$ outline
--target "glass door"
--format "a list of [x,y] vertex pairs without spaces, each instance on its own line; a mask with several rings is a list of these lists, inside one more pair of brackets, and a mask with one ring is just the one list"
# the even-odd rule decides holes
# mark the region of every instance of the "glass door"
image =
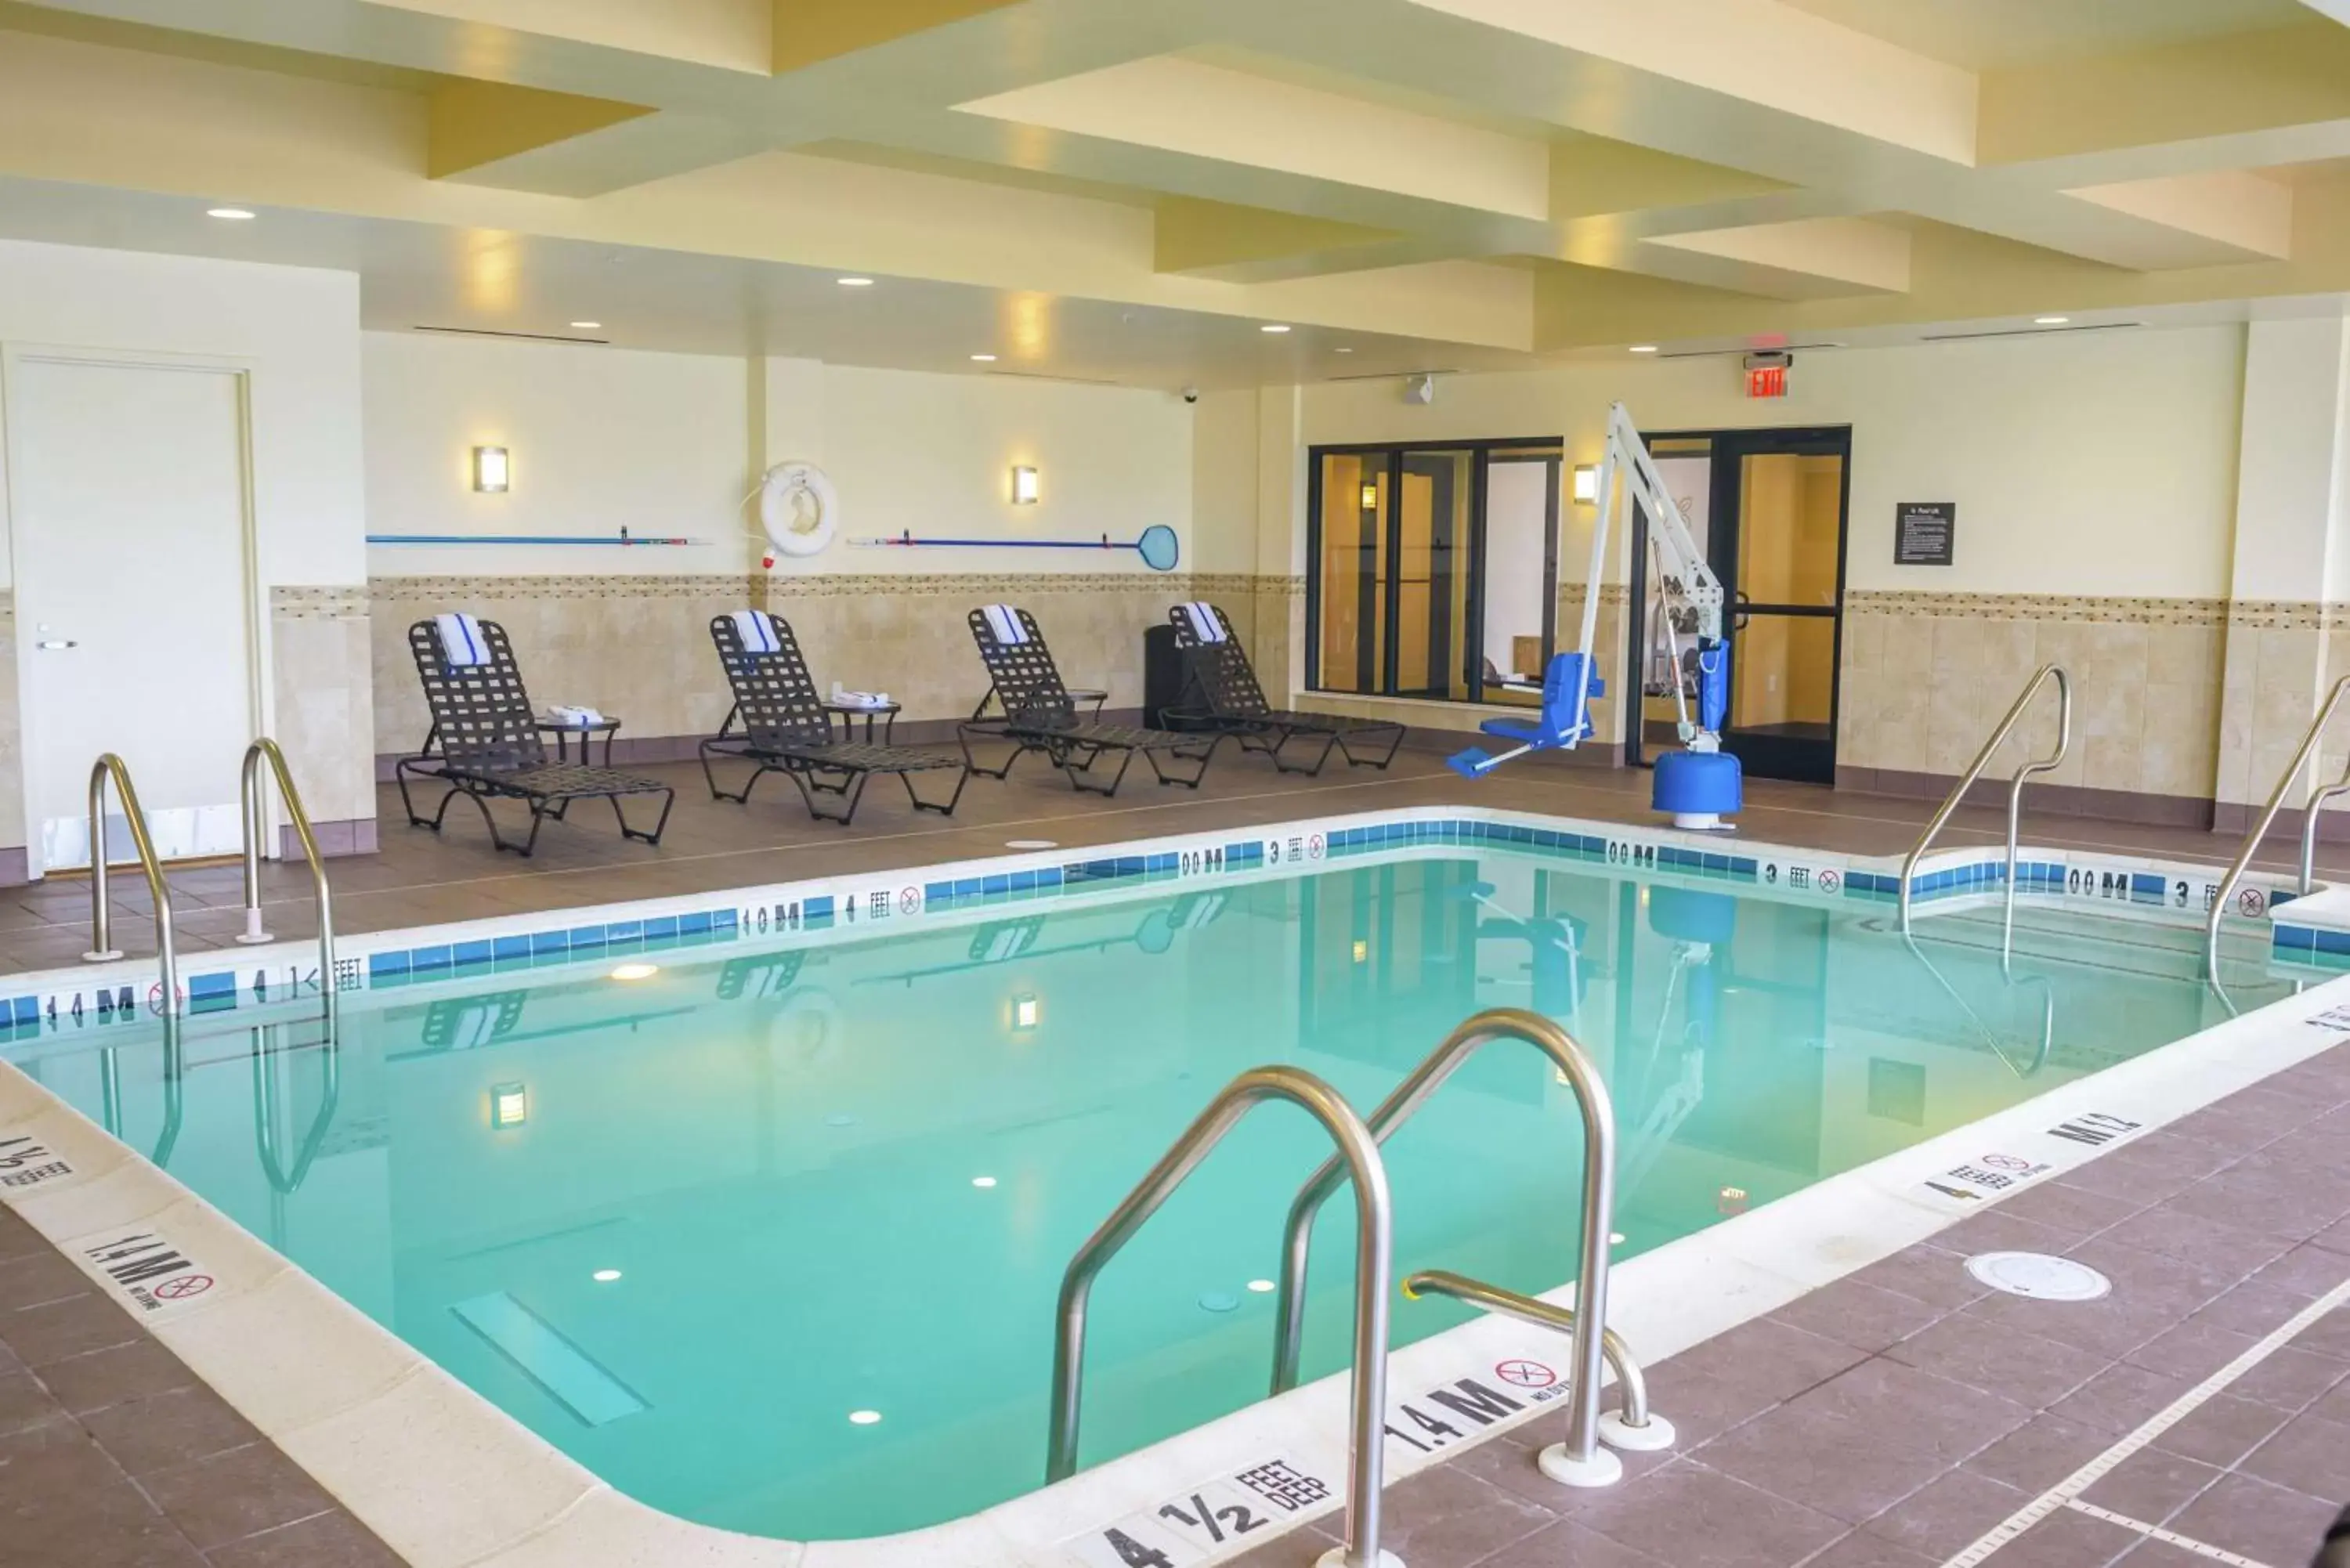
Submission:
[[1836,695],[1849,433],[1842,431],[1735,432],[1716,438],[1714,566],[1731,597],[1731,701],[1722,743],[1756,776],[1833,784],[1835,775]]
[[1503,683],[1539,680],[1556,640],[1554,607],[1563,448],[1555,441],[1466,441],[1455,445],[1315,448],[1309,470],[1308,686],[1311,690],[1454,701],[1531,702],[1537,700]]
[[[1651,452],[1730,602],[1731,701],[1722,742],[1753,776],[1833,784],[1850,434],[1847,429],[1720,431],[1656,438]],[[1688,625],[1667,635],[1644,517],[1634,535],[1631,656],[1642,695],[1643,722],[1627,738],[1630,762],[1640,763],[1676,742],[1674,686],[1679,683],[1695,706]]]

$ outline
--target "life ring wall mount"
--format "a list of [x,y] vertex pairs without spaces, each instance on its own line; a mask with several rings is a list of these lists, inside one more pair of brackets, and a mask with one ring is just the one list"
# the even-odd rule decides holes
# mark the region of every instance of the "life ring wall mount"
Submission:
[[803,558],[818,555],[832,542],[839,528],[839,501],[831,481],[816,463],[789,460],[772,466],[764,476],[758,494],[762,524],[769,545],[764,565],[772,569],[778,555]]

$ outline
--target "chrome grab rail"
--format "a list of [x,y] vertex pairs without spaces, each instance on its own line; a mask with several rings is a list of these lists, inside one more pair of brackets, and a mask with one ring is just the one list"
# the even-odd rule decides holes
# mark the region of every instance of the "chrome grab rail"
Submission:
[[111,946],[108,857],[103,805],[106,784],[111,779],[154,903],[161,983],[161,1010],[167,1018],[177,1015],[179,1000],[171,895],[126,763],[117,755],[108,752],[92,765],[88,792],[88,827],[90,853],[92,948],[83,955],[85,961],[100,962],[120,960],[124,954]]
[[1343,1162],[1357,1192],[1357,1250],[1346,1544],[1321,1560],[1334,1568],[1378,1568],[1385,1413],[1391,1236],[1389,1189],[1376,1140],[1361,1118],[1337,1092],[1315,1075],[1293,1067],[1271,1064],[1241,1074],[1222,1090],[1156,1165],[1078,1250],[1063,1278],[1057,1306],[1046,1480],[1063,1480],[1076,1471],[1087,1297],[1097,1274],[1250,1109],[1266,1099],[1286,1100],[1313,1115],[1339,1147],[1331,1166]]
[[259,863],[261,840],[266,829],[259,778],[260,763],[267,760],[313,877],[320,958],[319,986],[330,1019],[338,1006],[334,968],[334,940],[329,884],[308,815],[280,748],[269,736],[256,738],[244,753],[241,772],[241,815],[243,826],[243,858],[246,930],[236,939],[247,945],[273,940],[262,925]]
[[2014,896],[2022,788],[2026,779],[2059,766],[2069,750],[2072,703],[2068,673],[2060,666],[2050,662],[2035,673],[1930,820],[1903,861],[1898,882],[1899,925],[1905,934],[1910,929],[1913,879],[1920,859],[2014,727],[2043,685],[2053,677],[2058,689],[2058,732],[2056,749],[2045,759],[2028,762],[2020,767],[2010,783],[2005,845],[2005,888],[2011,909]]
[[[1492,1314],[1573,1335],[1576,1318],[1575,1311],[1448,1271],[1429,1269],[1409,1276],[1401,1288],[1408,1300],[1430,1295],[1448,1297]],[[1673,1436],[1670,1424],[1650,1413],[1644,1374],[1621,1338],[1602,1324],[1601,1339],[1605,1362],[1615,1373],[1622,1397],[1622,1428],[1650,1435],[1656,1448],[1669,1447]]]
[[[1567,1440],[1559,1451],[1568,1466],[1605,1469],[1598,1454],[1598,1404],[1606,1308],[1615,1159],[1615,1125],[1611,1100],[1596,1069],[1569,1034],[1553,1020],[1521,1009],[1491,1009],[1467,1019],[1372,1112],[1367,1124],[1374,1140],[1384,1143],[1468,1057],[1492,1041],[1509,1037],[1534,1045],[1550,1059],[1575,1092],[1584,1124],[1583,1201],[1577,1318],[1574,1333]],[[1295,1386],[1298,1376],[1313,1219],[1339,1184],[1338,1164],[1332,1159],[1311,1176],[1293,1203],[1285,1224],[1276,1310],[1277,1333],[1272,1389],[1276,1395]]]
[[[2350,675],[2336,681],[2273,790],[2260,817],[2220,883],[2207,919],[2207,970],[2216,986],[2220,932],[2230,897],[2244,875],[2295,782],[2317,749],[2318,742],[2350,687]],[[2313,882],[2314,836],[2320,806],[2325,799],[2350,791],[2350,772],[2341,782],[2320,792],[2310,804],[2303,826],[2299,891],[2308,893]]]

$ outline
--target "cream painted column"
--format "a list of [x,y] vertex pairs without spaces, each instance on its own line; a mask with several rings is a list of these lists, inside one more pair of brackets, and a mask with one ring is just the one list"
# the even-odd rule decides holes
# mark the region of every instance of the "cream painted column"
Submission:
[[1306,449],[1304,439],[1304,387],[1265,387],[1257,392],[1257,573],[1259,583],[1254,658],[1261,682],[1277,705],[1299,706],[1305,676],[1305,579],[1308,542]]
[[[2332,680],[2350,671],[2350,621],[2340,607],[2350,594],[2350,324],[2334,317],[2253,321],[2248,327],[2237,505],[2220,722],[2216,826],[2226,832],[2244,829],[2291,758]],[[2322,753],[2319,771],[2338,776],[2350,739],[2335,737]]]

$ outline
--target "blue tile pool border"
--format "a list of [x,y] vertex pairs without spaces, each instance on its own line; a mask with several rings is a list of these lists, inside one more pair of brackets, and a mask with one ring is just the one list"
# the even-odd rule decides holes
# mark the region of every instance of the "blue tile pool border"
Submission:
[[[332,982],[340,992],[383,991],[743,941],[886,927],[896,922],[1167,885],[1172,889],[1241,873],[1302,873],[1362,857],[1439,848],[1501,848],[1641,876],[1740,885],[1767,894],[1815,900],[1892,902],[1898,895],[1898,865],[1889,857],[1852,857],[1651,828],[1453,807],[1371,814],[1290,824],[1245,835],[1228,829],[1054,856],[1037,853],[908,871],[882,871],[696,897],[418,930],[362,933],[342,939]],[[2219,880],[2212,868],[2030,849],[2018,860],[2017,894],[2036,898],[2201,914]],[[20,978],[27,991],[0,998],[0,1044],[65,1023],[127,1023],[153,1012],[153,984],[133,963],[101,971],[51,971]],[[190,1013],[216,1013],[315,997],[322,982],[308,944],[286,942],[228,968],[190,971],[183,981]],[[2007,881],[2003,856],[1995,848],[1948,850],[1929,858],[1912,891],[1918,906],[2001,896]],[[2286,962],[2350,965],[2350,932],[2313,919],[2272,923],[2272,952]],[[2248,880],[2242,913],[2262,919],[2293,897],[2279,881]]]

